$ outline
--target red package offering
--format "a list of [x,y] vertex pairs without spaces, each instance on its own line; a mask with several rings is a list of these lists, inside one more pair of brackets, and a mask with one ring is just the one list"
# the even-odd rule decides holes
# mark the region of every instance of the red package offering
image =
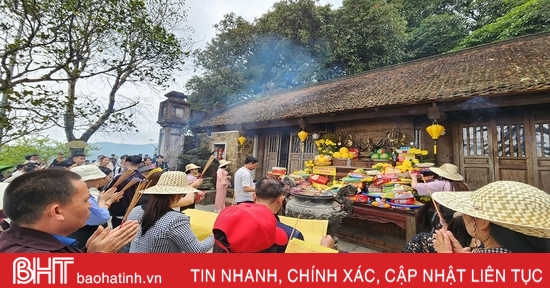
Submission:
[[309,181],[312,182],[313,182],[324,185],[329,181],[328,177],[319,175],[312,175],[309,177]]
[[380,186],[386,183],[388,183],[393,181],[397,181],[400,179],[394,174],[384,174],[382,175],[378,175],[374,176],[373,183],[373,185],[378,186]]
[[413,205],[415,202],[415,198],[407,198],[403,199],[392,199],[391,202],[394,203],[398,204]]
[[349,148],[348,150],[349,152],[353,152],[354,156],[352,159],[357,160],[359,156],[360,151],[358,150],[360,149],[354,148]]

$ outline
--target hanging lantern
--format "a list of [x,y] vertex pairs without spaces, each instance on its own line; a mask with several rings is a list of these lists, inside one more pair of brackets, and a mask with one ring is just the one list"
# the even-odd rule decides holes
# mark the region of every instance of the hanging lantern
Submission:
[[308,135],[308,133],[302,130],[302,132],[301,130],[298,134],[298,136],[301,141],[302,142],[303,142],[307,139]]
[[313,141],[314,140],[318,140],[320,136],[318,133],[313,133],[312,136]]
[[434,123],[426,128],[426,130],[430,136],[431,136],[434,141],[434,157],[437,153],[437,139],[445,132],[445,128],[441,125],[435,122]]
[[303,130],[298,133],[298,136],[301,141],[302,145],[301,144],[302,148],[301,146],[302,153],[303,153],[305,149],[305,145],[304,141],[307,139],[308,135],[308,133]]
[[237,139],[240,145],[243,145],[246,141],[247,140],[246,137],[242,136],[239,136],[241,137],[237,137],[239,138]]

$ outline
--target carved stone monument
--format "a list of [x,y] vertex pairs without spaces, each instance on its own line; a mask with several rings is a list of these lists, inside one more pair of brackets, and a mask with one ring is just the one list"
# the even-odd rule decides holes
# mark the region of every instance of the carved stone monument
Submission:
[[170,168],[174,171],[177,167],[178,163],[178,157],[182,152],[184,141],[185,127],[189,124],[191,116],[191,110],[190,105],[187,101],[187,96],[181,92],[173,91],[166,94],[167,100],[160,103],[157,123],[162,127],[159,134],[159,145],[158,154],[163,155]]

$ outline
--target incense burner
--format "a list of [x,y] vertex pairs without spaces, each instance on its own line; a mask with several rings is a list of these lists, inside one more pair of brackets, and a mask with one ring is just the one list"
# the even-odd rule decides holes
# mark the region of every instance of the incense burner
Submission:
[[320,193],[317,195],[307,195],[296,193],[291,193],[288,198],[285,209],[285,215],[291,217],[303,219],[309,219],[328,220],[328,234],[332,236],[336,234],[342,223],[342,219],[352,213],[353,207],[353,203],[349,200],[348,196],[354,195],[358,189],[351,185],[347,185],[339,189],[337,193]]

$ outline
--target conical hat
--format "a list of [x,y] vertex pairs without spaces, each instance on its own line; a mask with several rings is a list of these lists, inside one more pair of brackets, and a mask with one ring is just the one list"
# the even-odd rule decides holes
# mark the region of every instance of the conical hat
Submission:
[[484,186],[473,192],[435,192],[431,195],[435,201],[444,206],[451,209],[476,218],[484,219],[495,224],[523,234],[541,238],[550,238],[550,194],[530,185],[513,181],[496,181]]
[[143,194],[184,194],[196,192],[200,191],[190,186],[188,182],[187,176],[184,172],[178,171],[169,171],[163,173],[160,177],[156,185],[148,188],[142,191]]

